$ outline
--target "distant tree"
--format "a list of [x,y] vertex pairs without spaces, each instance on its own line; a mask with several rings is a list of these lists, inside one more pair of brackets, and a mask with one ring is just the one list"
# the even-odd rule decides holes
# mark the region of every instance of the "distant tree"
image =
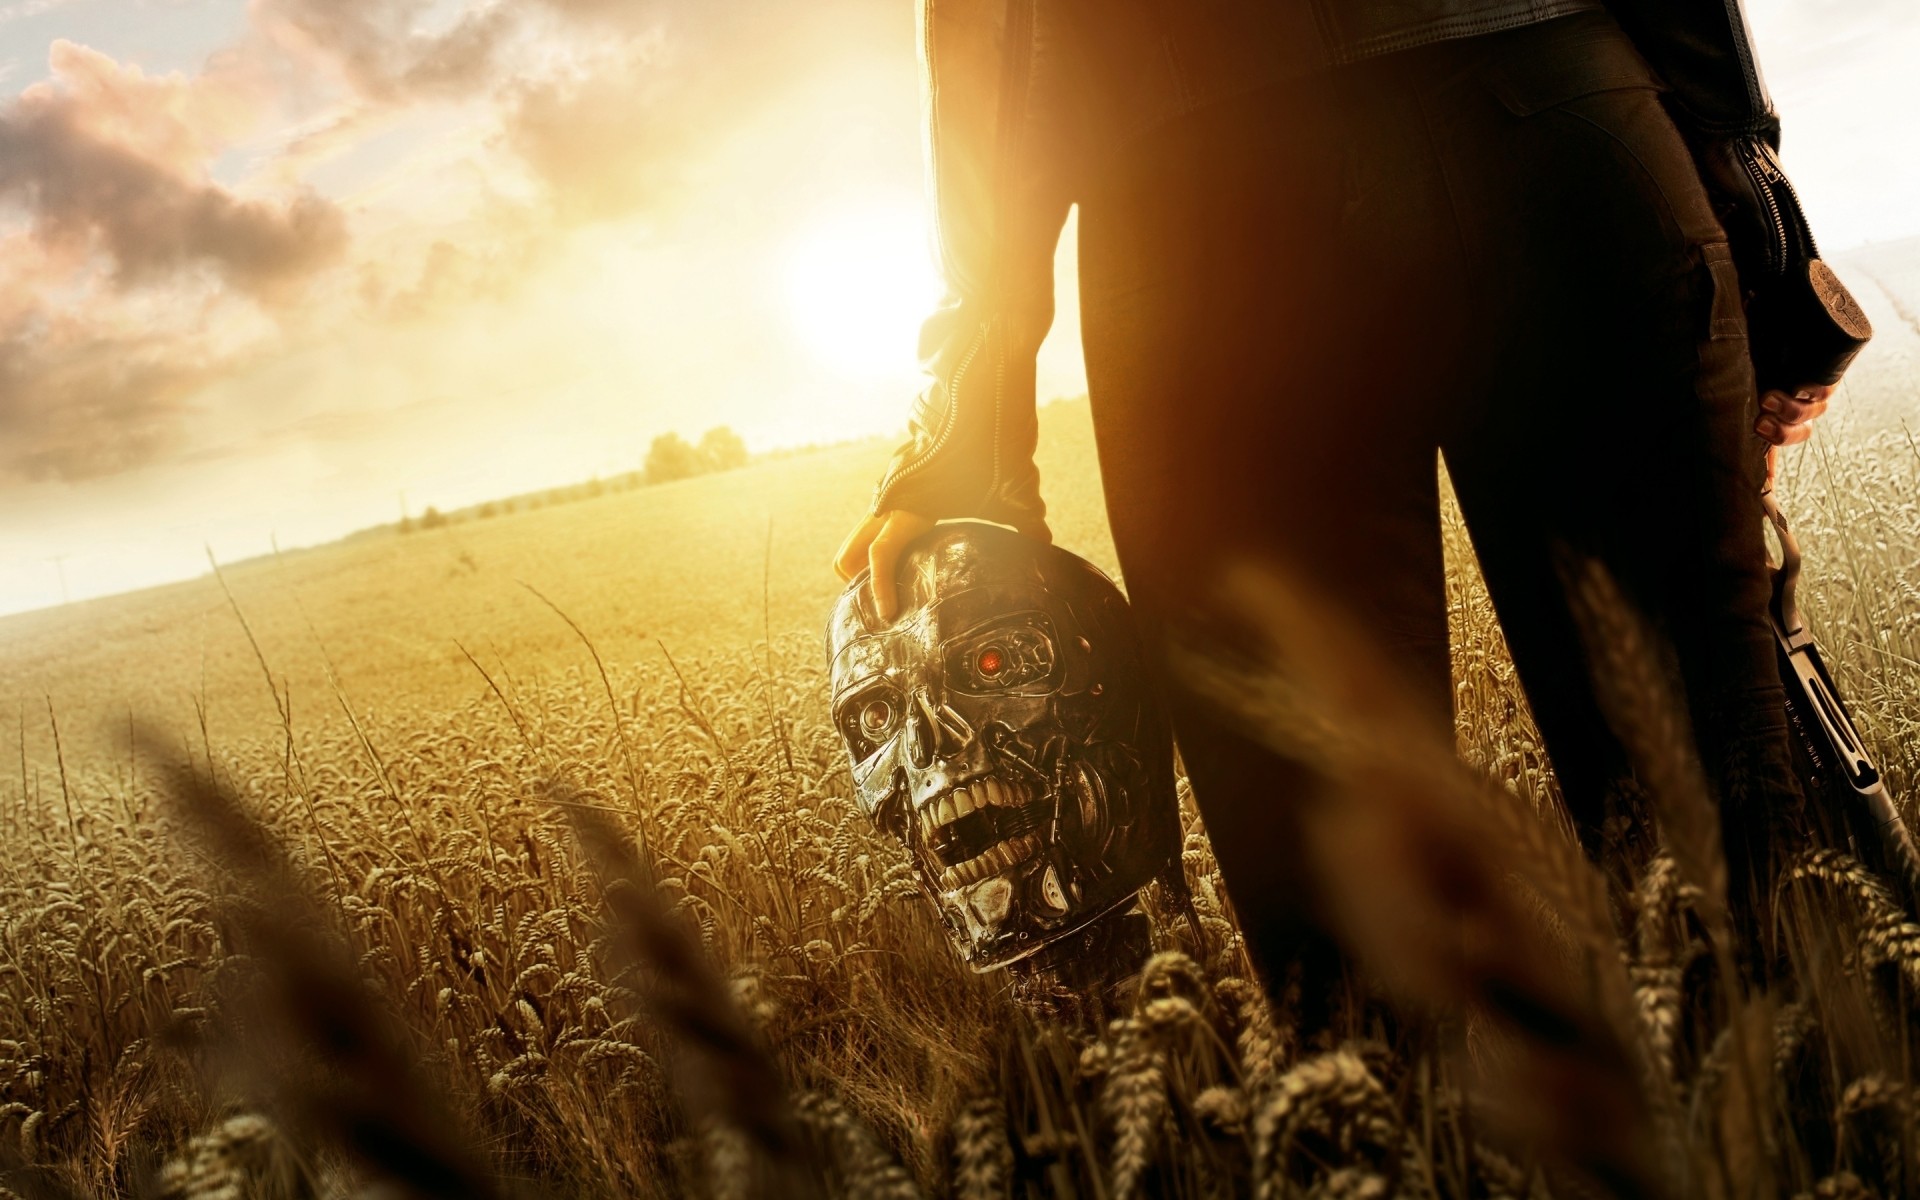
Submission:
[[728,426],[719,426],[708,430],[701,438],[698,448],[707,470],[728,470],[743,466],[748,462],[748,451],[743,439]]
[[479,518],[484,519],[491,518],[495,516],[498,510],[494,502],[488,501],[481,504],[478,509],[476,514]]
[[700,473],[704,466],[700,452],[677,433],[668,433],[654,437],[645,461],[645,475],[649,485],[686,478]]
[[420,529],[431,529],[446,525],[448,521],[447,517],[438,511],[436,507],[429,505],[424,511],[418,523]]

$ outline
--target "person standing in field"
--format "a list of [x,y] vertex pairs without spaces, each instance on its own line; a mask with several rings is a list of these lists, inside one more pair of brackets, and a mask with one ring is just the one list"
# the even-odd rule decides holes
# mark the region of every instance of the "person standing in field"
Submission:
[[1403,664],[1440,731],[1450,728],[1451,689],[1435,456],[1442,451],[1510,647],[1582,840],[1596,856],[1632,772],[1602,714],[1557,555],[1598,559],[1666,640],[1724,820],[1737,900],[1768,883],[1768,852],[1801,809],[1766,608],[1770,588],[1757,501],[1776,447],[1803,440],[1832,392],[1749,338],[1744,299],[1811,261],[1815,246],[1775,156],[1780,131],[1736,0],[925,0],[920,25],[931,176],[947,299],[923,330],[922,353],[932,379],[862,521],[837,553],[843,578],[869,565],[876,605],[890,616],[901,548],[943,518],[980,518],[1049,538],[1036,466],[1035,354],[1051,323],[1054,250],[1070,207],[1078,204],[1084,358],[1113,539],[1144,639],[1159,663],[1194,795],[1255,958],[1267,975],[1319,945],[1314,883],[1293,831],[1315,783],[1311,769],[1255,744],[1165,669],[1167,647],[1204,625],[1212,586],[1233,563],[1267,563],[1340,605]]

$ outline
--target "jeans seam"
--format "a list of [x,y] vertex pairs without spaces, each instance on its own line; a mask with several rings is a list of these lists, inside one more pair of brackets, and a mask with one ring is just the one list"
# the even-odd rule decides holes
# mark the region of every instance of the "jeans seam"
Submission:
[[1590,126],[1621,148],[1632,160],[1658,200],[1663,227],[1673,236],[1669,239],[1678,245],[1690,271],[1704,265],[1697,248],[1713,241],[1725,241],[1724,233],[1717,239],[1694,239],[1682,226],[1675,207],[1659,177],[1629,140],[1596,119],[1567,106],[1571,101],[1541,111],[1540,115],[1559,113]]

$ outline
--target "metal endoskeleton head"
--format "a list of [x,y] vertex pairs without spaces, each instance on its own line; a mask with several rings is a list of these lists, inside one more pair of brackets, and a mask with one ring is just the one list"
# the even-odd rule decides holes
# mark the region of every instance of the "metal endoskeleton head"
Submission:
[[877,620],[864,572],[849,585],[835,606],[828,627],[833,719],[849,750],[859,803],[880,829],[904,841],[963,959],[977,971],[991,970],[1028,955],[1126,901],[1174,857],[1178,835],[1170,724],[1147,687],[1126,601],[1109,578],[1083,559],[998,527],[971,522],[941,525],[911,548],[900,566],[900,616],[889,625]]

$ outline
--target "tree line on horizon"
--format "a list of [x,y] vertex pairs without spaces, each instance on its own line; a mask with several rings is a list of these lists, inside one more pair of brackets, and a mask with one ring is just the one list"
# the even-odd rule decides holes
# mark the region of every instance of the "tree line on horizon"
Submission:
[[676,431],[655,436],[641,468],[604,480],[597,477],[580,484],[557,487],[444,513],[430,504],[417,519],[404,514],[397,528],[402,533],[437,528],[467,519],[488,519],[502,514],[587,499],[611,492],[623,491],[746,466],[751,457],[743,438],[728,425],[710,428],[694,443]]

